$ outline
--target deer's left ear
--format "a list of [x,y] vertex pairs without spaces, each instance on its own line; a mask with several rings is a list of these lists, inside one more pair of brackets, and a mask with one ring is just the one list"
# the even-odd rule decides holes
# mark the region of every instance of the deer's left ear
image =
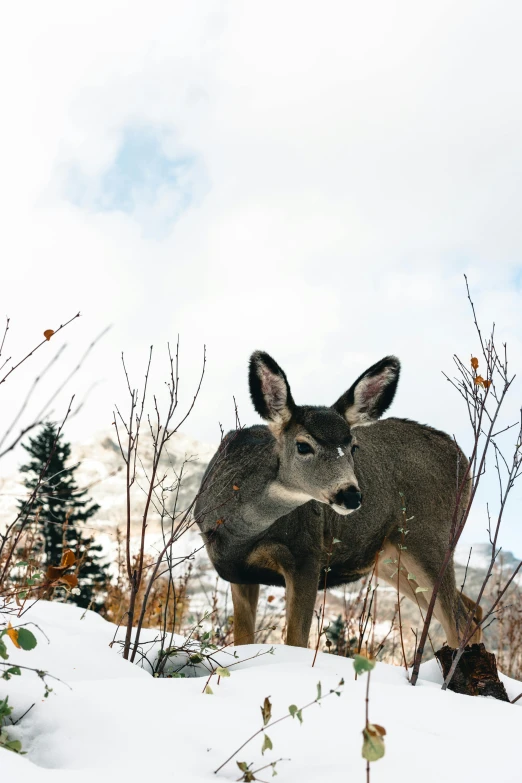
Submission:
[[369,424],[379,419],[392,403],[397,388],[400,372],[400,363],[396,356],[388,356],[367,369],[339,399],[332,407],[346,419],[350,426]]

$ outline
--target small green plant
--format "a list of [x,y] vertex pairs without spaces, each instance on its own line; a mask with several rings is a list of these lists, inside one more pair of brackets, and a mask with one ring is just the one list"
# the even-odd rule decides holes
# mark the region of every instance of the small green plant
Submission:
[[[9,656],[5,642],[4,637],[8,637],[17,649],[32,650],[37,644],[37,640],[33,633],[23,626],[16,628],[14,628],[9,621],[7,628],[0,632],[0,658],[7,660]],[[11,673],[17,674],[20,672],[12,672]],[[8,679],[3,674],[3,678]]]
[[[216,664],[211,655],[206,655],[207,662],[212,668],[208,678],[203,689],[203,693],[210,695],[214,693],[210,685],[211,676],[217,675],[219,684],[222,677],[226,678],[230,677],[230,673],[229,669],[238,664],[250,660],[269,654],[274,654],[275,648],[271,647],[269,650],[259,651],[256,654],[245,659],[240,658],[237,650],[233,650],[233,657],[238,660],[225,667]],[[222,652],[229,645],[226,645],[216,652]],[[200,659],[204,659],[202,655]]]
[[251,769],[254,763],[248,764],[245,762],[235,762],[242,773],[242,776],[236,780],[248,783],[252,781],[258,781],[258,783],[264,783],[261,779],[255,776],[260,772],[266,769],[272,768],[272,777],[277,776],[276,765],[280,762],[286,760],[282,758],[254,770]]
[[[314,667],[317,657],[319,649],[321,638],[323,634],[323,630],[326,607],[327,584],[328,574],[331,570],[330,563],[333,552],[333,547],[337,544],[341,543],[341,540],[333,537],[327,555],[326,565],[324,568],[324,578],[323,599],[320,618],[320,623],[314,657],[312,663],[312,667]],[[325,635],[328,630],[328,628],[326,628]]]
[[0,747],[18,753],[22,752],[21,742],[18,740],[13,740],[9,739],[9,736],[3,725],[7,718],[11,715],[13,708],[8,705],[8,696],[4,700],[0,702]]
[[[4,660],[9,660],[9,654],[4,638],[8,637],[15,647],[19,649],[30,650],[36,646],[37,642],[36,638],[33,633],[24,627],[14,628],[9,622],[7,628],[0,632],[0,657]],[[7,695],[4,700],[0,702],[0,746],[8,750],[18,753],[22,753],[22,747],[19,740],[11,740],[4,726],[7,719],[11,714],[13,709],[8,703]],[[5,680],[9,680],[13,676],[17,676],[21,675],[21,667],[17,665],[10,665],[2,664],[3,670],[1,677]]]
[[[9,639],[15,648],[29,651],[37,647],[37,640],[34,634],[24,626],[13,627],[9,621],[7,627],[0,631],[0,664],[0,677],[4,680],[10,680],[12,676],[20,676],[23,671],[32,671],[41,679],[44,685],[44,699],[54,690],[46,683],[46,678],[51,678],[60,682],[62,681],[43,670],[12,663],[4,663],[9,660],[8,648],[5,640]],[[4,701],[0,701],[0,746],[16,752],[21,752],[21,746],[19,742],[9,740],[7,733],[3,725],[6,718],[10,716],[13,708],[8,706],[7,696]]]
[[[260,729],[253,734],[213,772],[216,774],[238,754],[244,747],[261,734],[263,734],[263,739],[261,751],[264,756],[265,750],[273,750],[273,745],[272,741],[266,732],[266,730],[289,718],[297,718],[301,725],[303,722],[302,714],[304,710],[320,702],[333,694],[341,696],[341,689],[344,685],[344,681],[342,678],[335,689],[329,689],[329,692],[322,694],[322,687],[319,681],[317,685],[317,694],[315,699],[299,708],[297,705],[290,705],[288,709],[288,713],[275,720],[272,720],[272,705],[270,701],[270,697],[265,697],[261,710],[263,724]],[[244,775],[238,780],[243,781],[252,781],[260,779],[253,777],[258,772],[271,766],[273,770],[273,775],[277,774],[275,770],[276,761],[254,771],[251,770],[253,763],[239,762],[235,762]]]

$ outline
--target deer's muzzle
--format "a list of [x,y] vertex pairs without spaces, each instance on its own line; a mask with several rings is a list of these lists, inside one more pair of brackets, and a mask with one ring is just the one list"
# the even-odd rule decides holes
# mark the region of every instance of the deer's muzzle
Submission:
[[362,499],[362,495],[357,486],[352,485],[347,488],[339,491],[335,497],[334,502],[335,505],[351,510],[357,510],[361,505]]

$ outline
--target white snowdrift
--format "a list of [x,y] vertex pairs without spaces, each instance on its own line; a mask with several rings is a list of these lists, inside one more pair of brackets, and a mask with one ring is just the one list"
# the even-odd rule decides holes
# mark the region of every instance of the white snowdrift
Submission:
[[[44,629],[50,642],[35,628],[39,643],[34,651],[15,650],[8,639],[10,662],[43,669],[65,681],[70,686],[49,680],[54,692],[45,700],[41,681],[29,671],[0,684],[0,699],[7,693],[16,719],[35,703],[21,723],[9,728],[10,738],[21,740],[26,757],[0,749],[0,779],[42,783],[118,780],[131,782],[157,779],[188,783],[238,779],[240,775],[234,759],[216,776],[212,772],[261,725],[260,706],[267,695],[273,703],[273,719],[286,714],[291,703],[301,706],[315,698],[317,682],[321,680],[323,692],[335,687],[342,677],[347,682],[340,697],[333,696],[303,712],[303,725],[291,718],[268,730],[274,749],[261,755],[262,737],[257,737],[235,757],[240,761],[254,762],[254,769],[282,757],[289,759],[276,766],[280,783],[304,783],[330,780],[365,781],[365,763],[361,756],[366,674],[354,681],[352,661],[322,653],[312,669],[313,651],[276,645],[274,652],[233,666],[229,678],[211,679],[213,695],[202,694],[204,679],[154,679],[146,671],[123,660],[110,644],[116,628],[92,612],[85,613],[76,606],[41,602],[26,617]],[[435,661],[423,665],[421,683],[412,689],[402,669],[379,663],[372,674],[369,719],[386,727],[386,756],[372,765],[371,782],[438,781],[520,781],[520,738],[522,734],[522,700],[514,706],[488,698],[461,696],[440,690],[441,678]],[[242,659],[270,649],[266,645],[236,648]],[[522,692],[522,683],[504,678],[510,699]],[[224,666],[236,661],[229,653],[219,655]],[[268,781],[272,772],[268,768],[259,776]]]

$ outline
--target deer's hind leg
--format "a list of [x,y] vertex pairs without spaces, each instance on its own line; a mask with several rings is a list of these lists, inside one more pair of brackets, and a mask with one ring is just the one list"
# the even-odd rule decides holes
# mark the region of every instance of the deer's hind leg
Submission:
[[259,585],[253,584],[231,584],[231,588],[234,611],[234,645],[254,644],[255,639],[255,634],[256,616],[259,593]]
[[[397,572],[400,551],[389,541],[385,546],[380,558],[394,561],[390,564],[379,564],[379,576],[395,588],[399,587],[400,593],[419,605],[423,618],[428,608],[435,580],[422,565],[419,558],[415,557],[410,550],[401,550],[400,557],[401,573]],[[434,615],[443,627],[448,645],[453,648],[458,647],[470,613],[474,609],[474,617],[478,623],[482,618],[482,610],[468,597],[460,594],[456,587],[452,562],[446,570],[435,604]],[[480,641],[482,637],[481,629],[474,623],[471,629],[475,629],[469,644]]]

